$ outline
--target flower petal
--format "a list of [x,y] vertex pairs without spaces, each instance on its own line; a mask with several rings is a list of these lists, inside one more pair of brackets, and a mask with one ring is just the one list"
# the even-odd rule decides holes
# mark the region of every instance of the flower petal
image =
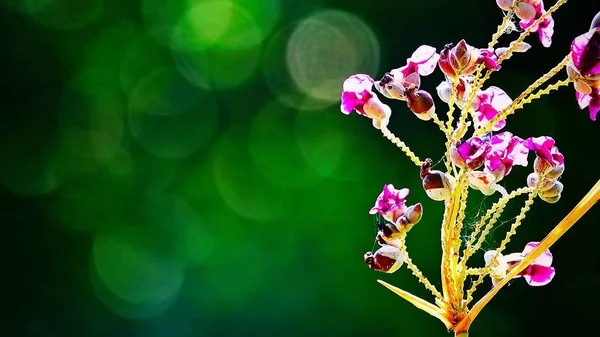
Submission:
[[407,64],[412,62],[417,64],[418,73],[423,76],[426,76],[430,74],[434,71],[437,64],[439,58],[439,54],[437,54],[435,48],[427,45],[422,45],[412,54],[411,58],[407,60]]
[[364,74],[355,74],[346,79],[343,84],[343,92],[353,92],[357,93],[365,91],[372,91],[372,87],[375,81],[368,75]]
[[[538,258],[536,258],[532,264],[535,264],[547,267],[549,267],[552,265],[553,257],[550,251],[546,250],[545,252],[541,254]],[[522,253],[523,257],[529,254],[533,249],[539,245],[539,242],[529,242],[525,247]]]
[[555,274],[555,270],[553,267],[549,267],[540,265],[534,265],[532,264],[526,269],[527,273],[523,275],[523,276],[527,283],[531,286],[542,286],[546,285],[551,282]]

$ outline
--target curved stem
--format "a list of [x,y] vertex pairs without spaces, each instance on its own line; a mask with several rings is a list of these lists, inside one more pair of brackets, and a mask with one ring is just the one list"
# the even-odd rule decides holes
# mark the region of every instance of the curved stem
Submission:
[[503,287],[513,278],[521,272],[535,260],[539,256],[548,249],[578,221],[600,198],[600,179],[566,217],[541,241],[539,245],[535,248],[521,261],[481,299],[477,302],[465,317],[454,328],[455,331],[467,331],[473,321],[485,306],[499,291]]
[[492,130],[493,127],[500,121],[504,120],[509,115],[513,114],[518,109],[522,108],[523,105],[548,93],[552,90],[555,90],[562,86],[566,85],[571,81],[567,79],[549,86],[543,90],[541,90],[532,95],[532,92],[550,79],[566,66],[571,59],[571,55],[567,55],[562,61],[541,77],[532,84],[524,91],[505,109],[501,111],[484,126],[475,133],[476,136],[480,136]]
[[397,137],[386,127],[381,127],[381,130],[382,134],[394,144],[401,149],[414,164],[420,167],[423,164],[420,160],[412,150],[402,141]]

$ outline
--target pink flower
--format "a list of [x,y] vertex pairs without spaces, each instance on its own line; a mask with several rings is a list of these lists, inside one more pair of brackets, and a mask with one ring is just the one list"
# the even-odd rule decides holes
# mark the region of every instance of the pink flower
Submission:
[[371,118],[375,127],[379,128],[387,125],[392,110],[386,105],[382,103],[372,90],[374,80],[366,74],[356,74],[345,80],[343,84],[343,91],[341,97],[341,111],[345,114],[349,115],[352,111],[356,111],[361,115]]
[[393,70],[385,74],[381,80],[374,83],[377,90],[387,97],[393,99],[406,100],[409,93],[417,91],[420,86],[420,76],[426,76],[432,73],[435,69],[439,56],[434,47],[423,45],[418,48],[407,61],[407,65]]
[[505,11],[509,11],[511,10],[514,3],[514,0],[496,0],[497,5],[503,10]]
[[[538,257],[525,269],[516,277],[523,276],[528,284],[532,286],[542,286],[548,284],[552,280],[555,275],[555,269],[551,266],[553,261],[553,257],[550,251],[548,249]],[[539,242],[529,242],[521,253],[524,259],[533,249],[539,245]]]
[[[539,0],[527,0],[519,2],[516,12],[521,20],[519,24],[522,29],[526,29],[534,25],[535,21],[541,17],[546,12],[544,8],[543,1]],[[549,15],[537,26],[532,28],[530,32],[538,32],[539,38],[544,47],[549,47],[552,42],[552,37],[554,30],[554,21],[551,15]]]
[[403,67],[396,69],[396,71],[401,72],[405,77],[412,73],[417,73],[422,76],[426,76],[432,73],[435,69],[439,56],[436,52],[436,48],[426,45],[422,45],[413,53],[411,57],[407,59],[407,65]]
[[574,66],[582,76],[592,76],[600,74],[600,28],[594,28],[588,32],[575,38],[571,45],[571,52],[572,62]]
[[486,156],[490,149],[490,144],[478,137],[473,137],[464,142],[459,141],[450,148],[450,157],[455,164],[461,168],[476,169],[482,165]]
[[504,132],[494,135],[491,139],[491,149],[485,159],[485,170],[491,173],[496,177],[496,181],[500,180],[505,176],[509,174],[514,165],[518,165],[526,167],[528,165],[527,158],[529,151],[524,144],[525,141],[517,136],[513,136],[510,132]]
[[526,148],[532,151],[535,151],[538,158],[545,159],[552,167],[564,164],[564,156],[560,153],[555,145],[555,141],[552,137],[543,136],[541,137],[531,137],[526,139],[524,144]]
[[[539,245],[539,242],[529,242],[521,253],[514,253],[506,255],[497,254],[496,251],[489,251],[484,254],[484,258],[487,266],[493,263],[493,267],[491,276],[493,285],[495,285],[503,278],[522,260],[536,247]],[[528,284],[532,286],[542,286],[548,284],[552,280],[555,275],[555,270],[552,266],[551,268],[553,257],[550,251],[546,250],[528,266],[524,270],[513,278],[523,277]],[[496,262],[492,259],[498,255]]]
[[[501,89],[495,86],[491,86],[485,90],[478,93],[476,98],[473,103],[473,107],[476,113],[478,121],[483,125],[490,121],[502,110],[507,108],[512,103],[512,99]],[[506,121],[502,120],[495,125],[492,130],[497,131],[502,129],[506,125]]]
[[600,88],[594,88],[590,94],[586,94],[576,91],[576,98],[578,102],[580,109],[584,110],[587,106],[589,109],[590,117],[592,121],[595,121],[597,115],[600,110]]
[[497,64],[498,57],[496,53],[493,48],[488,48],[486,49],[479,49],[479,55],[478,62],[479,64],[483,63],[487,69],[492,69],[497,71],[500,70],[501,66]]
[[410,191],[406,188],[398,190],[391,184],[384,185],[384,186],[374,205],[369,212],[371,214],[380,214],[385,219],[393,223],[407,211],[406,202],[405,198],[407,197]]

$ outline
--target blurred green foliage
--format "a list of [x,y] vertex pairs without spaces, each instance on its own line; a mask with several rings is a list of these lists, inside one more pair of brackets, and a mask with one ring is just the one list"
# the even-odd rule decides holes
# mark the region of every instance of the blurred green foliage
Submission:
[[[2,333],[8,336],[312,336],[444,336],[443,326],[375,283],[379,277],[421,296],[428,295],[405,269],[389,276],[372,272],[361,262],[363,253],[372,248],[375,229],[368,211],[385,183],[411,188],[409,203],[424,202],[425,216],[407,242],[413,259],[435,284],[439,284],[439,223],[443,206],[425,199],[415,167],[393,145],[385,141],[364,117],[339,113],[341,82],[352,73],[368,73],[374,77],[399,66],[421,43],[437,46],[464,38],[475,46],[484,46],[503,16],[493,1],[431,2],[300,0],[149,0],[131,1],[5,0],[0,6],[0,24],[2,33],[0,111],[0,190],[4,256]],[[560,335],[594,328],[597,293],[599,262],[595,249],[600,211],[595,209],[553,248],[557,276],[550,286],[532,290],[521,281],[506,289],[483,311],[472,329],[473,336]],[[511,247],[520,252],[524,242],[539,240],[559,221],[598,178],[596,125],[576,106],[572,89],[564,89],[509,118],[507,129],[522,137],[552,135],[566,157],[565,191],[559,205],[537,203]],[[506,63],[492,81],[514,97],[567,53],[571,39],[585,31],[598,6],[584,1],[572,1],[557,13],[554,45],[547,51],[532,37],[533,50]],[[422,157],[442,158],[443,138],[432,124],[416,120],[402,104],[391,103],[394,113],[390,127]],[[494,199],[473,195],[469,200],[473,222]],[[507,180],[507,188],[523,185],[526,169]],[[514,203],[497,232],[499,236],[521,205]],[[425,78],[423,86],[432,93],[442,75]]]

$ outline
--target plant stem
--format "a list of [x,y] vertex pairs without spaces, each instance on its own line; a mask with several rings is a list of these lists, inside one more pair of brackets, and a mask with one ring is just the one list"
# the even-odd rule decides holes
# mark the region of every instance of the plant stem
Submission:
[[548,249],[590,209],[600,198],[600,179],[592,188],[573,209],[540,243],[536,248],[535,248],[520,262],[481,299],[477,302],[465,317],[454,327],[458,330],[459,329],[469,330],[468,329],[473,321],[483,308],[499,291],[503,287],[513,278],[533,262],[539,256]]

